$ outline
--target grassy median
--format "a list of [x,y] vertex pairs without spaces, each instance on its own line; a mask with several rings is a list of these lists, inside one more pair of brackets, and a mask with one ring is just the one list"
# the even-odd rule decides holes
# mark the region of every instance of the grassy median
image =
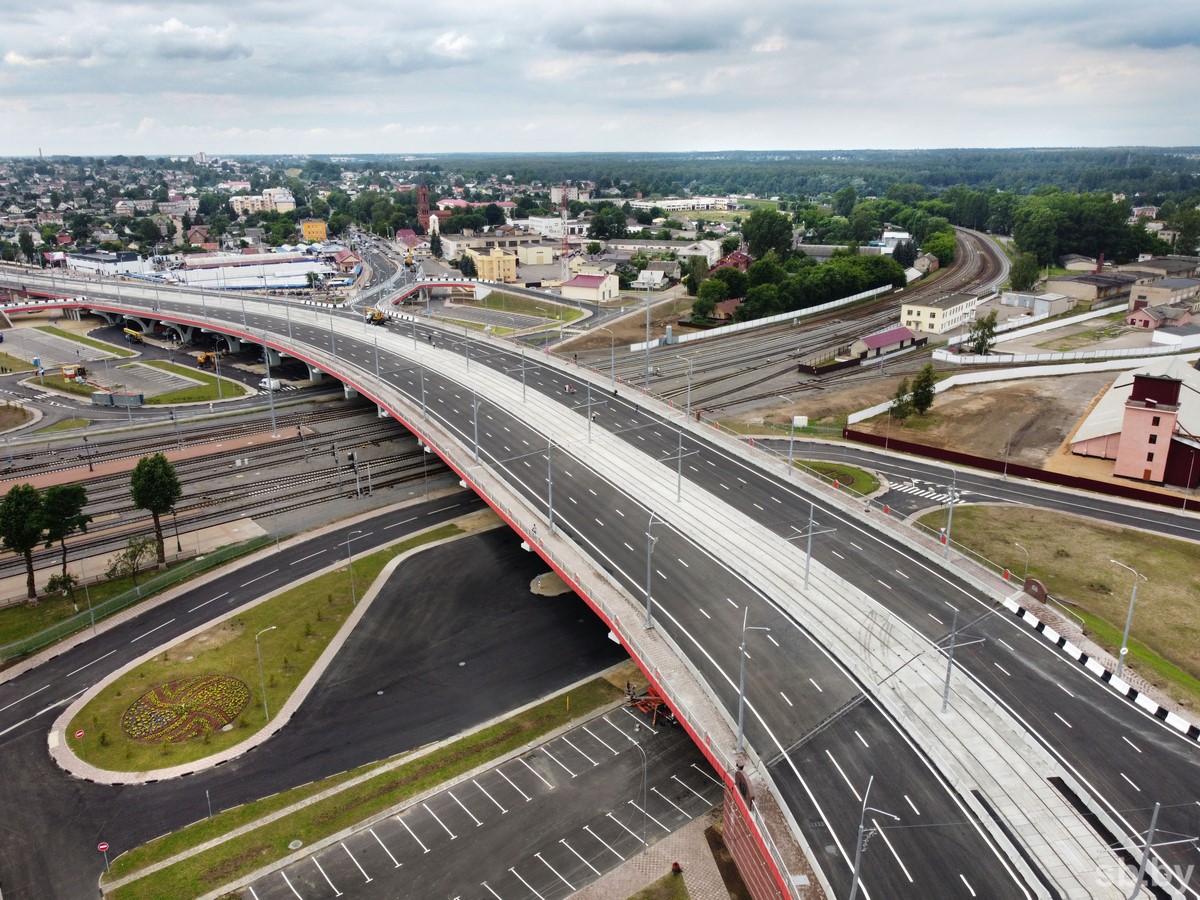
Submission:
[[146,405],[166,405],[201,402],[213,402],[219,399],[240,397],[252,393],[243,384],[224,378],[218,379],[216,375],[193,368],[162,360],[147,360],[138,364],[163,370],[202,383],[195,385],[190,385],[175,391],[146,397],[145,401]]
[[[201,759],[246,740],[266,725],[266,712],[278,711],[329,644],[353,609],[350,573],[344,568],[318,577],[255,606],[165,650],[110,683],[75,715],[66,732],[84,731],[83,739],[70,738],[72,750],[84,761],[107,770],[144,772]],[[152,722],[125,716],[138,702],[146,711],[146,719],[208,716],[212,705],[225,712],[224,702],[235,703],[238,697],[174,697],[169,689],[143,700],[139,699],[160,686],[211,674],[225,679],[219,690],[248,692],[249,699],[229,723],[229,730],[197,724],[202,733],[182,741],[154,728]],[[365,593],[388,562],[412,548],[463,533],[459,526],[450,523],[354,561],[354,579],[360,591]],[[261,653],[263,675],[260,680],[255,638],[263,629],[257,648]],[[265,683],[267,711],[262,690]]]

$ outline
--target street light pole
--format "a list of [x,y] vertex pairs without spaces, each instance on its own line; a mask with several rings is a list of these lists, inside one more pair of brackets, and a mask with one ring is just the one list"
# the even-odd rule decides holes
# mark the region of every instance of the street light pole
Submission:
[[792,404],[792,412],[790,425],[789,438],[788,464],[789,478],[793,470],[794,448],[794,441],[796,402],[793,398],[783,395],[777,395],[782,399]]
[[1126,569],[1134,574],[1134,579],[1131,597],[1119,652],[1115,676],[1120,679],[1123,670],[1124,660],[1128,652],[1128,641],[1136,599],[1139,580],[1149,580],[1132,567],[1110,558],[1111,563]]
[[951,544],[952,522],[953,518],[954,506],[956,499],[956,471],[952,469],[952,480],[949,492],[949,502],[948,513],[945,537],[944,558],[948,558]]
[[[869,810],[889,817],[899,822],[899,817],[883,810],[868,806],[867,802],[874,777],[872,774],[869,779],[867,787],[864,793],[858,829],[852,888],[849,900],[856,900],[858,891],[861,868],[861,856],[863,848],[865,813]],[[879,827],[874,825],[872,832]]]
[[262,634],[276,629],[277,626],[273,625],[258,632],[255,637],[256,653],[260,675],[260,684],[262,691],[265,721],[269,722],[269,711],[261,655],[259,640]]
[[740,755],[744,748],[744,716],[745,694],[744,683],[745,679],[746,641],[746,631],[761,630],[769,632],[771,628],[764,626],[748,626],[748,604],[744,609],[743,623],[741,633],[741,639],[739,653],[739,683],[738,696],[737,739],[735,752]]
[[553,510],[553,483],[552,452],[553,442],[551,438],[548,440],[547,463],[548,479],[548,527],[551,535],[555,534]]
[[645,355],[644,390],[648,395],[649,391],[650,367],[650,341],[651,319],[650,286],[647,282],[646,303],[646,324],[645,347]]
[[180,538],[177,521],[176,511],[173,506],[170,510],[172,517],[175,535],[177,542],[177,553],[181,553],[182,550]]
[[[652,527],[658,517],[652,512],[647,529],[647,543],[646,600],[646,617],[645,628],[648,630],[653,628],[652,607],[652,556],[658,539],[652,535]],[[664,521],[658,518],[659,523]]]
[[1018,542],[1014,542],[1014,545],[1019,549],[1023,551],[1025,555],[1025,563],[1022,583],[1023,587],[1027,583],[1028,579],[1029,562],[1030,556],[1029,552],[1023,545]]
[[353,567],[353,558],[351,550],[351,543],[355,535],[359,535],[363,533],[361,530],[355,530],[348,533],[346,541],[348,564],[352,594],[352,606],[356,606],[357,601],[356,594],[356,588]]

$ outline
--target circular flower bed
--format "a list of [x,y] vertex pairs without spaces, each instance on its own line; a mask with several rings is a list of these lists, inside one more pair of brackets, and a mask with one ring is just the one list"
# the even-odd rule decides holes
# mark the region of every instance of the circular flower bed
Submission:
[[250,690],[242,680],[222,675],[199,675],[155,686],[135,701],[122,716],[121,727],[125,734],[134,739],[148,743],[181,742],[221,728],[235,719],[249,703]]

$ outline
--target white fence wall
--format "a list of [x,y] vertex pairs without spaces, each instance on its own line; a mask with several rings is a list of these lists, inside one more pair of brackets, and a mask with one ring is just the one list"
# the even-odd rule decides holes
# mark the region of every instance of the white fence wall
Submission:
[[[801,310],[766,317],[751,321],[732,324],[686,335],[673,337],[673,343],[686,343],[696,340],[753,329],[817,314],[885,293],[893,289],[889,286],[883,286],[844,298]],[[637,352],[646,349],[648,343],[642,342],[629,346],[629,352]],[[665,337],[648,342],[652,349],[663,345]]]
[[1138,357],[1154,357],[1174,354],[1179,352],[1179,348],[1171,345],[1161,345],[1141,348],[1116,348],[1105,350],[1051,352],[1032,354],[992,354],[984,356],[969,354],[955,354],[943,349],[935,350],[932,357],[937,361],[961,365],[993,365],[999,363],[1033,363],[1062,362],[1075,360],[1126,359]]
[[[996,328],[997,334],[995,343],[1001,343],[1071,325],[1105,316],[1124,306],[1121,302],[1062,319],[1047,322],[1045,314],[1030,318],[1012,319]],[[951,339],[947,344],[954,346],[968,339],[969,335],[965,333]],[[1038,322],[1042,324],[1031,325],[1030,322]]]

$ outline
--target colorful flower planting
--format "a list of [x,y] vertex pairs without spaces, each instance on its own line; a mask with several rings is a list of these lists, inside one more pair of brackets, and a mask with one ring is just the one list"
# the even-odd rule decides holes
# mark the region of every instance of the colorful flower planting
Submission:
[[243,681],[229,676],[208,674],[189,677],[155,686],[136,700],[122,716],[121,727],[125,734],[136,740],[149,743],[182,742],[219,729],[234,720],[249,703],[250,690]]

